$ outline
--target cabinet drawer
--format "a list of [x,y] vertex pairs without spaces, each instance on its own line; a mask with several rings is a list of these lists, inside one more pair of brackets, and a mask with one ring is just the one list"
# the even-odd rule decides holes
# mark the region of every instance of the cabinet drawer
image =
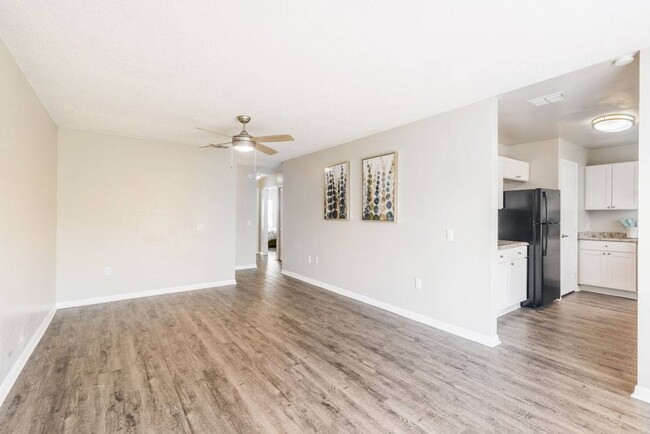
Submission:
[[625,242],[607,241],[580,240],[580,250],[593,250],[615,252],[636,253],[636,243]]
[[496,258],[498,263],[509,262],[515,261],[521,259],[525,259],[527,256],[527,246],[512,248],[508,249],[498,250]]

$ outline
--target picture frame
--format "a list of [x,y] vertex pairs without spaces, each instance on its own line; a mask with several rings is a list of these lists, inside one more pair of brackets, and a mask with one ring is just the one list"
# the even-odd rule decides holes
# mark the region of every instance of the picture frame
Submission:
[[395,222],[397,219],[397,152],[391,152],[362,159],[361,165],[362,173],[362,184],[361,217],[363,221]]
[[323,216],[325,220],[349,220],[349,194],[350,164],[348,160],[330,165],[325,167],[323,172],[324,186],[324,203]]

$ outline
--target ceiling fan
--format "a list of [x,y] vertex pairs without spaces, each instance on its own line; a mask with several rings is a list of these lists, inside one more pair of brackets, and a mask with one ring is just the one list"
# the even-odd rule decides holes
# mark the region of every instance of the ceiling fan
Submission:
[[250,135],[246,130],[246,124],[251,121],[251,117],[246,115],[240,115],[236,118],[243,126],[242,131],[238,134],[231,136],[199,127],[197,129],[230,138],[230,142],[218,143],[213,143],[200,147],[202,148],[213,147],[223,149],[227,149],[232,145],[233,149],[243,152],[247,152],[256,150],[267,155],[273,155],[277,153],[276,150],[265,145],[259,142],[279,142],[292,141],[295,139],[289,134],[254,137]]

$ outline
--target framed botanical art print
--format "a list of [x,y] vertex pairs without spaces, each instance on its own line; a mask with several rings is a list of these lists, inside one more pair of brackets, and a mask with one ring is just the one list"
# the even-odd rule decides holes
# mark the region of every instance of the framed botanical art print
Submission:
[[348,192],[349,180],[349,162],[338,163],[324,168],[324,219],[329,220],[347,220],[349,216],[349,196]]
[[396,204],[397,154],[395,152],[368,158],[362,160],[362,220],[393,222],[396,220]]

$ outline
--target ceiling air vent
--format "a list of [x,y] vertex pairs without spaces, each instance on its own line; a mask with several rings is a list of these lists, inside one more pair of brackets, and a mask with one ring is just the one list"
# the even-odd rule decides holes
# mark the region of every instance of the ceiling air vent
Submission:
[[537,107],[563,101],[565,100],[565,96],[561,91],[556,93],[531,99],[527,101],[530,104]]

